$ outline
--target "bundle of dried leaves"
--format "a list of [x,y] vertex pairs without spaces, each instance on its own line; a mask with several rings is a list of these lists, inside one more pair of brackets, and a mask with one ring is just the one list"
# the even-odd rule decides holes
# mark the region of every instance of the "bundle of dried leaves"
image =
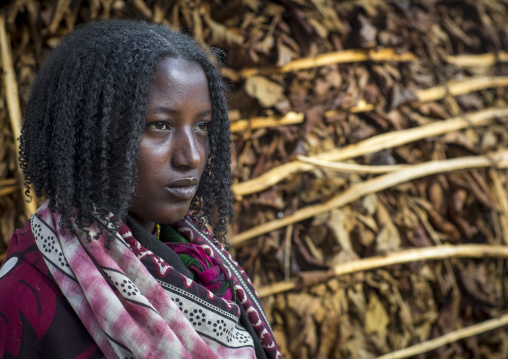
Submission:
[[[508,143],[508,65],[506,23],[508,5],[505,1],[367,0],[345,1],[313,0],[236,0],[225,2],[210,0],[157,1],[153,0],[66,0],[50,1],[16,0],[1,9],[12,48],[12,57],[23,109],[27,90],[46,53],[76,24],[101,18],[142,18],[186,30],[198,39],[225,50],[223,74],[230,84],[230,102],[233,137],[233,166],[236,219],[231,229],[234,254],[252,277],[262,296],[279,342],[286,358],[400,358],[412,356],[450,358],[508,358],[508,269],[508,197],[507,193]],[[5,251],[10,235],[27,217],[16,174],[16,153],[3,86],[0,107],[0,207],[1,253]]]

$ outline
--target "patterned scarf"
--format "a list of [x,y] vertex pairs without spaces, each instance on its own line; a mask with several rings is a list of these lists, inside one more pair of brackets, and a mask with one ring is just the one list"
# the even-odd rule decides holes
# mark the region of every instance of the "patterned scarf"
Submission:
[[[105,250],[106,239],[103,234],[96,240],[88,241],[83,233],[75,227],[78,236],[72,236],[59,227],[60,214],[51,212],[46,202],[31,219],[31,228],[37,245],[55,281],[105,356],[111,358],[255,358],[252,338],[239,323],[241,309],[235,302],[216,295],[201,285],[181,274],[161,258],[141,245],[132,235],[128,227],[122,224],[115,238]],[[189,242],[200,247],[208,257],[219,260],[223,265],[227,279],[233,283],[235,293],[263,347],[268,358],[282,358],[254,288],[246,274],[206,229],[198,227],[195,220],[188,216],[175,225],[175,229]],[[97,226],[90,228],[90,235],[96,235],[99,231]]]

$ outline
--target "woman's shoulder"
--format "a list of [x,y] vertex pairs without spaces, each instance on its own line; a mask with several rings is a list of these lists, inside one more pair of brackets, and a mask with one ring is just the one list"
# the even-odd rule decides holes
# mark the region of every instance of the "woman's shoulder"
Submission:
[[42,312],[56,295],[60,291],[49,275],[49,271],[32,237],[32,244],[30,240],[31,233],[28,223],[23,230],[16,231],[11,240],[6,258],[0,269],[0,307],[0,318],[6,319],[8,315],[20,309],[30,308],[31,311]]
[[[0,312],[4,304],[9,304],[19,306],[26,305],[26,290],[29,290],[38,296],[42,290],[49,290],[54,293],[58,288],[50,277],[49,271],[39,250],[38,249],[30,228],[30,221],[27,221],[24,228],[15,232],[11,239],[6,257],[3,263],[0,267],[0,293],[9,293],[9,295],[0,295]],[[25,299],[19,301],[20,296]]]
[[[30,241],[31,231],[28,223],[24,229],[16,232],[11,239],[7,256],[0,270],[0,358],[8,357],[27,358],[39,357],[42,352],[45,357],[61,358],[65,357],[70,358],[75,357],[89,349],[91,354],[97,352],[102,356],[92,339],[51,277],[48,269],[34,241]],[[73,347],[67,349],[65,343],[66,339]],[[52,352],[56,355],[47,355]]]

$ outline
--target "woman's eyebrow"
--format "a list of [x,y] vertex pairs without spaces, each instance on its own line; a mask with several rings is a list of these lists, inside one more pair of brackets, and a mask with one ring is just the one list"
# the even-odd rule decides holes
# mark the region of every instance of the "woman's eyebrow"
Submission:
[[199,115],[203,117],[207,115],[211,115],[212,113],[212,109],[208,109],[210,110],[206,110],[199,113]]
[[175,109],[163,106],[157,106],[153,107],[150,107],[146,110],[149,112],[161,112],[174,113],[178,113],[179,111]]

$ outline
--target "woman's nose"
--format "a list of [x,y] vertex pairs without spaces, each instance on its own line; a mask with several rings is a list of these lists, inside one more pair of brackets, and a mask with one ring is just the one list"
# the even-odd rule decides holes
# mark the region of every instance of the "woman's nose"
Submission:
[[199,167],[202,157],[202,148],[203,146],[200,141],[195,135],[191,129],[186,129],[175,134],[175,144],[173,147],[174,154],[173,155],[173,165],[179,168],[194,169]]

